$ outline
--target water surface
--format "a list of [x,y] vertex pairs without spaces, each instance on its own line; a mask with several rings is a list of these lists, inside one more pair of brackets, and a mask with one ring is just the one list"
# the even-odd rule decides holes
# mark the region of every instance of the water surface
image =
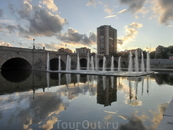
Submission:
[[5,72],[1,71],[0,80],[0,129],[5,130],[41,130],[74,129],[85,130],[83,129],[93,130],[106,129],[113,130],[111,129],[124,130],[155,130],[162,118],[163,113],[172,98],[173,88],[173,73],[160,73],[142,77],[135,78],[102,76],[86,75],[64,74],[59,74],[53,73],[53,74],[37,71],[18,72],[14,71]]

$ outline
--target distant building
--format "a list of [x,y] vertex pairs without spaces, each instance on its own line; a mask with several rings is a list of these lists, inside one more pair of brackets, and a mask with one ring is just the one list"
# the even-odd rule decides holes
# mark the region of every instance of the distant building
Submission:
[[85,47],[81,47],[83,48],[76,48],[76,53],[80,55],[87,55],[89,53],[90,55],[90,49]]
[[107,25],[104,25],[97,28],[97,53],[103,55],[110,55],[117,52],[117,30],[113,28],[112,27]]
[[59,52],[66,53],[72,53],[72,50],[71,50],[67,48],[61,48],[57,51]]

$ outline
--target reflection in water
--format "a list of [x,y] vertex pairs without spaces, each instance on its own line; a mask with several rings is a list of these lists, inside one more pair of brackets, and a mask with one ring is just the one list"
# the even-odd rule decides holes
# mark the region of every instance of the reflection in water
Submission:
[[133,96],[132,93],[132,89],[131,86],[132,88],[131,82],[131,78],[129,78],[129,99],[131,100]]
[[138,77],[136,77],[136,83],[135,88],[136,90],[135,99],[137,99],[138,87]]
[[102,80],[104,81],[101,81],[101,77],[98,77],[97,86],[97,103],[102,104],[105,106],[111,105],[112,102],[116,102],[117,100],[117,80],[116,76],[113,82],[111,78],[110,80],[110,77],[102,76]]
[[105,90],[106,86],[106,76],[102,76],[103,84],[103,90]]
[[58,73],[58,85],[61,85],[61,73]]
[[7,80],[11,82],[22,82],[26,80],[27,80],[27,77],[28,79],[31,74],[31,70],[2,70],[1,73],[2,76]]
[[71,82],[71,74],[66,74],[66,83],[68,88],[68,84],[72,83]]
[[79,88],[80,77],[79,73],[78,75],[77,73],[77,80],[78,86]]
[[144,83],[144,77],[142,75],[142,89],[141,93],[142,91],[141,95],[143,95],[143,91]]
[[149,93],[149,76],[147,76],[147,93]]
[[114,85],[114,77],[111,77],[111,86],[113,89]]
[[[30,76],[21,82],[16,82],[17,80],[13,82],[8,80],[1,75],[0,76],[1,87],[0,88],[0,128],[9,130],[18,129],[26,129],[35,130],[39,129],[48,130],[52,129],[57,130],[57,122],[61,120],[61,125],[64,122],[81,122],[87,120],[91,123],[99,121],[103,124],[108,123],[118,122],[119,126],[119,130],[133,129],[140,130],[152,130],[156,129],[158,124],[162,118],[163,112],[162,108],[166,106],[172,97],[173,87],[168,85],[163,87],[158,87],[156,79],[161,76],[157,75],[155,81],[153,78],[149,77],[130,78],[122,77],[97,76],[91,75],[60,74],[53,74],[36,71],[31,73]],[[151,92],[150,96],[144,93]],[[140,81],[142,86],[143,87],[139,87]],[[152,87],[150,87],[150,82],[152,82]],[[141,91],[141,95],[137,93]],[[80,127],[81,130],[85,129]],[[159,95],[165,95],[162,97]]]
[[47,85],[48,89],[50,86],[49,82],[50,84],[50,73],[47,73],[46,77],[47,79]]

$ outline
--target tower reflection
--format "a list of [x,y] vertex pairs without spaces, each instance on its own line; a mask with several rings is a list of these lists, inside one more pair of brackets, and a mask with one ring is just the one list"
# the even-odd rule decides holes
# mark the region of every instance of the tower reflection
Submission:
[[112,78],[105,76],[99,76],[97,82],[97,103],[100,104],[101,104],[105,106],[109,106],[110,104],[110,107],[112,102],[116,102],[117,100],[117,77],[110,77]]

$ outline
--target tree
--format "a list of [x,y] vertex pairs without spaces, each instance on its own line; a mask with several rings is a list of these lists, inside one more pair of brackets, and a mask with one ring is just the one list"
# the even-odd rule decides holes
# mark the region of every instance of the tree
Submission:
[[168,48],[164,48],[161,52],[161,55],[163,59],[167,59],[168,57],[167,52],[168,54],[169,50]]
[[155,51],[154,51],[150,53],[150,58],[153,59],[155,58]]
[[170,50],[170,53],[173,53],[173,47],[171,45],[169,52]]
[[148,52],[144,51],[143,52],[144,59],[148,58],[147,57],[147,53]]
[[157,59],[162,58],[162,55],[160,53],[156,55],[156,57]]

